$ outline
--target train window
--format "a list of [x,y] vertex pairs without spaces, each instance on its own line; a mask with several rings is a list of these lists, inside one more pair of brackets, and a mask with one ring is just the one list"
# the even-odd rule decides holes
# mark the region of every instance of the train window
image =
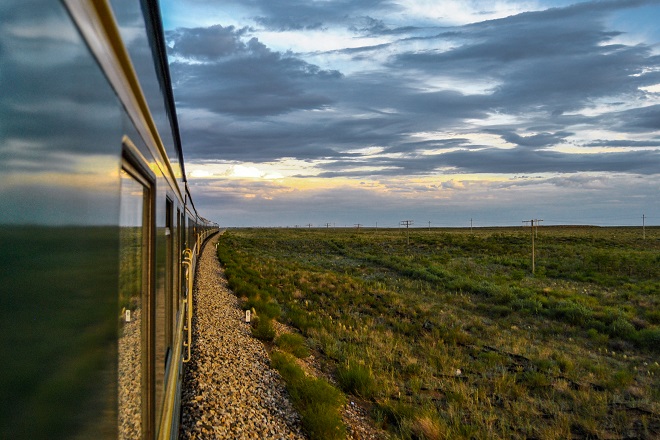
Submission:
[[174,266],[173,261],[174,243],[175,235],[173,229],[173,203],[170,198],[166,198],[166,254],[165,277],[166,290],[165,291],[165,302],[166,318],[165,327],[166,347],[171,347],[173,340],[173,331],[175,315],[174,310],[173,292],[174,276],[173,270]]
[[[186,218],[185,213],[181,213],[181,227],[180,231],[181,235],[181,248],[179,254],[180,258],[182,258],[183,251],[187,248],[187,237],[186,232],[187,234]],[[181,271],[180,282],[180,293],[182,298],[185,297],[186,291],[186,284],[185,275],[184,271]]]
[[194,229],[194,222],[192,218],[193,217],[188,217],[187,224],[187,235],[188,233],[187,240],[187,244],[188,248],[193,249],[194,249],[195,244]]
[[[181,272],[181,261],[183,248],[182,247],[183,241],[182,232],[182,218],[180,208],[177,208],[177,244],[176,248],[177,256],[176,274],[177,286],[176,291],[181,292],[182,275]],[[177,314],[178,316],[180,303],[179,300],[179,296],[176,296],[175,305],[177,308]]]
[[118,430],[119,438],[149,438],[153,430],[153,335],[153,313],[152,249],[151,245],[152,229],[152,184],[128,162],[124,161],[121,172],[120,241],[120,262],[119,303],[120,307],[118,343]]

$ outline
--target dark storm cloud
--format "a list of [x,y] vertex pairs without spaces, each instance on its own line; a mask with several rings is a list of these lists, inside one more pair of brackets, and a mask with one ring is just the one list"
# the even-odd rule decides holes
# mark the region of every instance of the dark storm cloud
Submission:
[[439,139],[411,142],[405,142],[393,147],[387,148],[384,152],[391,153],[403,153],[413,151],[444,150],[459,148],[465,149],[478,148],[482,148],[482,146],[478,146],[472,145],[466,138],[454,138],[452,139]]
[[613,124],[616,124],[617,129],[624,132],[642,132],[655,131],[657,136],[657,131],[660,130],[660,105],[653,105],[655,106],[650,106],[631,110],[621,113],[622,118],[617,121],[612,121]]
[[[170,65],[175,84],[175,92],[178,105],[183,108],[203,108],[216,113],[243,116],[261,116],[282,114],[295,110],[321,109],[332,103],[331,97],[316,92],[307,84],[310,80],[321,81],[333,81],[341,77],[340,72],[323,70],[292,55],[273,52],[254,37],[243,43],[239,38],[245,33],[245,29],[216,26],[212,28],[178,29],[168,34],[173,54],[185,58],[210,61],[205,63],[192,63],[177,61]],[[200,48],[196,41],[207,41],[206,48]]]
[[660,158],[660,151],[645,151],[618,153],[572,154],[551,151],[531,150],[524,148],[515,148],[506,150],[490,149],[478,151],[458,151],[445,154],[435,159],[446,166],[455,167],[462,171],[472,173],[531,173],[554,172],[570,173],[575,172],[626,172],[644,174],[654,174],[658,172],[657,165]]
[[612,38],[618,36],[621,32],[609,31],[604,26],[603,12],[618,7],[627,7],[632,3],[608,2],[604,4],[580,5],[568,8],[526,13],[515,16],[459,27],[462,44],[446,52],[428,51],[402,53],[394,58],[392,67],[418,70],[433,73],[449,74],[494,81],[499,84],[493,89],[491,106],[512,113],[527,111],[530,107],[556,113],[583,108],[589,100],[624,93],[642,94],[638,87],[657,83],[657,75],[644,73],[648,67],[660,64],[656,57],[651,55],[651,48],[643,45],[629,47],[611,43]]
[[354,18],[359,22],[363,22],[362,18],[371,11],[397,8],[390,0],[347,0],[312,2],[304,0],[279,0],[275,1],[265,0],[252,0],[240,3],[243,5],[252,6],[258,11],[255,19],[260,25],[273,30],[289,30],[318,29],[332,23],[343,23]]
[[[403,175],[420,175],[453,173],[501,173],[505,174],[550,173],[604,172],[648,174],[656,174],[660,156],[660,150],[619,153],[571,154],[550,151],[535,151],[524,148],[518,148],[503,150],[490,148],[477,150],[462,150],[433,155],[423,155],[392,159],[388,158],[371,159],[362,161],[350,159],[338,160],[319,167],[328,170],[320,175],[324,177],[394,176]],[[368,171],[353,170],[354,167],[366,166],[382,168]]]
[[233,55],[242,53],[248,51],[246,44],[241,41],[241,37],[247,33],[249,29],[246,27],[237,29],[233,26],[224,27],[220,25],[217,25],[206,28],[178,29],[167,32],[167,36],[170,46],[170,54],[174,56],[179,56],[195,60],[209,61],[216,60]]
[[572,135],[575,133],[560,131],[562,132],[552,133],[545,132],[528,136],[521,136],[516,133],[508,131],[488,130],[493,133],[500,134],[505,141],[524,147],[540,148],[558,145],[564,142],[567,137]]
[[[224,124],[195,130],[194,136],[184,138],[190,148],[190,158],[214,158],[227,160],[270,161],[285,157],[292,157],[305,160],[320,159],[336,159],[352,156],[338,151],[392,141],[396,128],[391,127],[397,124],[397,117],[377,117],[356,120],[346,119],[335,120],[321,117],[317,119],[307,118],[303,127],[293,122],[266,123],[258,125],[251,125],[249,130],[244,129],[242,124]],[[185,125],[187,121],[184,113],[182,124]]]
[[660,133],[656,140],[640,141],[633,141],[625,140],[627,141],[617,140],[600,140],[584,145],[590,147],[605,147],[618,148],[622,147],[627,148],[634,147],[639,148],[660,147]]

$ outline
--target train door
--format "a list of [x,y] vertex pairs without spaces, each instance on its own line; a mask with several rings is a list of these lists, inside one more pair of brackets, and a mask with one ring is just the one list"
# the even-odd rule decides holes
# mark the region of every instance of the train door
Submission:
[[147,167],[131,153],[129,148],[125,145],[121,173],[120,242],[120,272],[119,305],[120,309],[118,343],[118,434],[119,439],[138,438],[152,438],[154,434],[154,421],[155,401],[154,382],[155,286],[154,263],[154,179]]

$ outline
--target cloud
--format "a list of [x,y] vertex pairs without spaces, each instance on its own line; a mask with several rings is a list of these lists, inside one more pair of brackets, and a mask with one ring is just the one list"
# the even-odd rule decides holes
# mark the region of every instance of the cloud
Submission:
[[463,26],[457,29],[459,37],[443,34],[438,39],[458,40],[461,44],[447,51],[426,50],[401,53],[393,58],[392,67],[417,70],[431,75],[436,72],[491,80],[494,84],[490,106],[506,112],[519,113],[531,110],[559,114],[571,110],[580,110],[596,98],[622,96],[641,97],[640,87],[654,84],[658,78],[647,69],[658,64],[657,57],[652,55],[651,47],[643,45],[629,47],[609,42],[621,33],[605,28],[604,13],[622,4],[607,2],[602,5],[576,6],[568,8],[526,13],[510,17]]
[[317,29],[330,24],[343,23],[350,17],[362,17],[373,11],[399,10],[392,0],[338,0],[330,2],[311,2],[303,0],[283,0],[275,2],[264,0],[255,0],[246,3],[259,11],[255,19],[259,24],[269,29],[278,30],[302,30]]
[[167,38],[170,48],[170,54],[175,57],[181,57],[192,60],[208,61],[217,60],[247,51],[246,44],[241,41],[241,37],[248,32],[248,28],[237,29],[233,26],[224,27],[220,25],[215,25],[207,28],[195,28],[189,29],[181,28],[167,32]]
[[[323,109],[332,103],[331,97],[309,90],[306,86],[309,81],[332,81],[341,77],[340,72],[323,70],[290,54],[282,54],[271,51],[256,38],[251,38],[245,42],[240,40],[247,30],[230,27],[213,26],[207,29],[178,29],[167,34],[172,51],[177,60],[170,65],[175,82],[175,94],[180,108],[202,108],[220,114],[256,117],[282,114],[297,110]],[[208,62],[189,62],[184,60],[204,61]]]
[[[522,136],[516,133],[506,131],[502,131],[501,134],[502,138],[508,142],[524,147],[540,148],[558,145],[564,143],[567,137],[572,135],[575,133],[560,131],[562,132],[551,133],[545,132],[526,136]],[[496,134],[499,130],[492,130]]]
[[[299,173],[300,178],[351,179],[365,181],[439,177],[439,188],[467,193],[476,189],[474,183],[446,177],[461,174],[521,176],[580,174],[586,178],[601,173],[620,173],[635,176],[658,175],[660,99],[653,90],[660,81],[660,58],[655,41],[637,36],[633,45],[617,19],[622,13],[658,6],[654,1],[597,1],[547,9],[518,2],[443,2],[444,13],[432,2],[357,1],[311,2],[288,0],[275,2],[254,0],[246,2],[229,2],[227,8],[242,8],[231,23],[195,28],[179,28],[167,32],[175,90],[187,158],[253,164],[280,162],[290,158],[310,165]],[[557,191],[568,187],[544,180],[544,189]],[[324,39],[316,50],[307,48],[311,37]],[[532,185],[531,179],[517,179],[514,185]],[[411,188],[401,186],[392,192],[410,194]],[[600,185],[613,185],[613,181],[599,180]],[[254,191],[253,203],[263,199]]]
[[239,225],[302,226],[310,223],[315,227],[324,227],[328,221],[331,225],[353,227],[356,222],[368,227],[397,227],[400,219],[412,219],[418,227],[432,221],[432,226],[468,226],[473,217],[475,226],[496,225],[520,225],[521,221],[532,216],[545,219],[546,224],[580,223],[606,225],[628,223],[638,224],[640,219],[637,213],[640,204],[649,206],[657,200],[657,187],[660,183],[658,176],[644,176],[616,173],[598,173],[587,175],[569,173],[547,177],[537,176],[515,179],[469,176],[457,176],[447,179],[385,178],[367,183],[356,180],[327,181],[322,185],[312,185],[308,188],[297,184],[259,181],[248,179],[238,181],[226,180],[192,181],[192,191],[199,196],[195,202],[207,207],[211,215],[225,225]]
[[500,150],[488,149],[474,152],[468,151],[460,151],[447,153],[437,159],[448,166],[452,166],[463,172],[476,173],[503,173],[508,174],[529,173],[562,172],[568,173],[577,172],[626,172],[642,174],[658,174],[657,164],[660,159],[660,150],[654,151],[641,151],[618,153],[579,154],[570,154],[553,151],[534,151],[524,148],[517,148],[512,150]]

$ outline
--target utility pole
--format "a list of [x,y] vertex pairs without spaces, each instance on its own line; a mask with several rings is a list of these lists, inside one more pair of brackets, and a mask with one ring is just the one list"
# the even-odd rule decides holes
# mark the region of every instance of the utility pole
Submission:
[[471,217],[470,222],[470,231],[472,235],[473,229],[473,220]]
[[643,239],[645,239],[645,214],[642,215],[643,225]]
[[409,226],[413,224],[414,223],[413,220],[403,220],[405,221],[400,221],[400,226],[404,225],[406,226],[407,238],[407,245],[409,245],[409,229],[408,231]]
[[536,232],[534,227],[535,223],[538,228],[538,224],[544,220],[535,219],[534,219],[527,221],[523,221],[523,223],[530,223],[531,228],[532,248],[532,274],[535,274],[535,236]]
[[535,222],[536,222],[535,227],[535,235],[537,239],[538,237],[538,229],[540,222],[544,221],[542,220],[536,219]]
[[311,229],[312,225],[310,222],[308,225],[307,223],[308,228]]
[[431,221],[428,221],[428,225],[430,225],[428,227],[430,233],[431,230]]
[[329,228],[330,227],[330,223],[326,223],[326,228]]
[[357,227],[358,233],[359,231],[359,230],[362,225],[363,224],[353,224]]

